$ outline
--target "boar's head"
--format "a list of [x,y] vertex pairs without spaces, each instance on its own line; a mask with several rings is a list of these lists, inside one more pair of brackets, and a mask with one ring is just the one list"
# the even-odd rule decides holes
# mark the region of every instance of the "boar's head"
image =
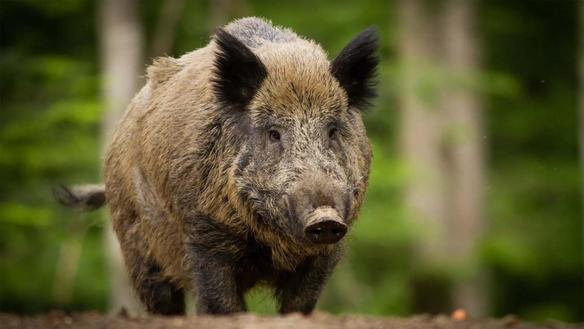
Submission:
[[371,153],[361,116],[363,110],[375,95],[375,74],[377,63],[377,35],[375,29],[366,29],[347,45],[333,61],[329,62],[323,50],[313,42],[301,39],[289,43],[268,42],[252,50],[228,32],[219,29],[215,37],[217,48],[214,76],[214,92],[224,111],[237,117],[238,126],[234,145],[237,149],[231,171],[239,197],[251,210],[260,224],[288,237],[300,244],[316,246],[335,243],[343,237],[358,213],[367,185]]

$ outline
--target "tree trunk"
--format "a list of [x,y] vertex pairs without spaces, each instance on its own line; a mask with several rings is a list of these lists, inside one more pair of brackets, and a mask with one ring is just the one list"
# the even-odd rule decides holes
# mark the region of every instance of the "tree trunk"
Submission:
[[167,0],[162,3],[160,15],[153,38],[150,56],[153,57],[169,55],[174,45],[177,28],[184,6],[184,0]]
[[401,113],[400,142],[402,158],[411,170],[408,176],[408,183],[405,189],[405,204],[409,214],[423,233],[418,245],[418,254],[422,262],[439,262],[447,257],[444,246],[445,242],[443,229],[446,215],[444,192],[443,158],[441,153],[442,131],[442,116],[436,100],[432,95],[436,92],[428,82],[426,74],[436,66],[436,38],[425,7],[425,1],[413,0],[401,0],[399,8],[399,49],[402,62],[401,80],[402,88],[399,102]]
[[84,239],[89,228],[90,224],[85,216],[81,215],[74,218],[67,231],[67,237],[60,245],[53,290],[55,302],[61,306],[70,305],[73,301],[75,284],[82,252]]
[[[404,200],[407,211],[421,233],[416,245],[417,269],[414,282],[414,310],[433,313],[449,311],[453,306],[464,307],[475,317],[486,314],[486,299],[485,279],[476,260],[476,250],[483,231],[484,147],[484,137],[480,99],[473,88],[478,66],[478,49],[474,26],[474,0],[448,0],[440,4],[424,0],[401,0],[399,4],[399,47],[403,65],[402,76],[403,88],[400,99],[401,115],[401,133],[400,137],[402,157],[410,169],[408,182],[404,192]],[[454,269],[461,279],[451,277]],[[437,83],[436,72],[440,73],[441,80]]]
[[419,234],[416,243],[415,257],[416,271],[412,285],[413,291],[413,307],[415,311],[437,313],[447,311],[449,307],[448,281],[442,270],[449,258],[446,246],[447,240],[446,230],[447,208],[445,185],[445,164],[442,150],[444,117],[439,104],[437,85],[432,85],[430,78],[438,63],[439,34],[435,26],[435,15],[431,15],[428,6],[429,2],[422,0],[400,0],[398,9],[399,21],[399,50],[402,63],[401,80],[402,86],[399,102],[401,113],[400,138],[400,149],[402,159],[409,168],[408,179],[404,191],[404,202],[408,215],[412,220]]
[[230,9],[233,5],[234,0],[210,0],[210,18],[208,22],[208,28],[211,33],[217,28],[223,25],[227,22],[228,17],[230,13]]
[[214,33],[215,29],[224,25],[227,23],[230,17],[243,17],[248,15],[251,11],[249,7],[249,3],[245,0],[210,0],[210,18],[208,22],[208,28],[211,34]]
[[486,314],[487,303],[485,281],[485,276],[476,260],[478,244],[481,240],[484,229],[484,145],[485,138],[482,120],[481,101],[476,91],[476,84],[472,83],[477,76],[479,64],[478,55],[479,51],[475,25],[475,0],[450,0],[445,2],[442,25],[444,29],[443,46],[444,69],[451,78],[445,83],[442,106],[449,119],[447,130],[449,138],[448,150],[449,160],[449,217],[448,233],[451,237],[448,241],[448,251],[456,271],[463,274],[460,280],[456,280],[453,287],[454,305],[465,308],[472,316],[482,316]]
[[[98,22],[101,35],[101,46],[103,90],[103,97],[105,108],[102,134],[104,147],[110,142],[113,130],[129,102],[138,89],[141,82],[139,78],[142,72],[143,54],[143,46],[141,26],[138,8],[138,0],[102,0]],[[140,313],[140,306],[132,290],[123,261],[117,239],[114,234],[109,220],[104,233],[104,241],[109,269],[110,289],[110,308],[113,312],[123,308],[132,313]]]

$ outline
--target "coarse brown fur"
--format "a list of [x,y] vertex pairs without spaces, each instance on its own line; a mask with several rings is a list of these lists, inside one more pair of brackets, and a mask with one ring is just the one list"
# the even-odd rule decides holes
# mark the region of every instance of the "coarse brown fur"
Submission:
[[[245,18],[229,24],[205,47],[178,58],[159,58],[147,70],[148,83],[134,98],[122,119],[107,150],[103,171],[107,202],[130,275],[140,297],[151,313],[179,314],[184,312],[184,290],[195,290],[198,313],[223,313],[244,311],[243,294],[259,281],[274,285],[281,312],[311,312],[327,278],[340,256],[342,244],[314,244],[307,241],[302,231],[306,214],[317,207],[332,207],[349,227],[358,214],[367,185],[371,153],[360,112],[372,94],[371,83],[376,63],[374,33],[369,32],[351,45],[332,66],[321,46],[286,29],[276,28],[261,18]],[[229,74],[230,44],[236,44],[249,57],[258,59],[248,87],[233,91],[229,84],[236,80],[221,75]],[[362,57],[358,51],[369,46]]]

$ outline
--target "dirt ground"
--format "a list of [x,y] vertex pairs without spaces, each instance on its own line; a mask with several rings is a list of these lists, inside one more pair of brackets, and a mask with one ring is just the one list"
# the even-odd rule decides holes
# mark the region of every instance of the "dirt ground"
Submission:
[[584,324],[580,325],[551,322],[542,324],[533,324],[520,321],[516,317],[509,316],[502,319],[472,320],[455,320],[449,316],[417,316],[409,318],[387,318],[356,315],[352,316],[335,316],[324,313],[320,313],[307,317],[297,314],[278,317],[270,317],[246,314],[218,317],[196,317],[198,316],[169,318],[157,317],[140,317],[134,318],[122,316],[107,316],[92,312],[69,315],[61,312],[53,312],[48,314],[33,316],[25,316],[6,314],[0,314],[0,328],[7,329],[39,329],[48,328],[57,329],[64,328],[89,329],[135,329],[139,328],[152,329],[160,329],[164,328],[175,329],[282,329],[286,328],[297,329],[349,329],[383,329],[444,329],[448,328],[491,329],[525,329],[546,328],[551,329],[584,328]]

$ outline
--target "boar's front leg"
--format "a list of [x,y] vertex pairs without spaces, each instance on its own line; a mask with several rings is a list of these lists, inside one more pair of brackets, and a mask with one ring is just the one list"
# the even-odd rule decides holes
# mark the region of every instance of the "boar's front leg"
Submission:
[[194,271],[194,283],[196,291],[196,305],[198,314],[225,314],[245,311],[245,306],[242,292],[238,288],[235,276],[235,270],[234,266],[235,261],[231,261],[224,257],[206,252],[196,252],[194,256],[198,258]]
[[191,265],[192,280],[196,296],[196,306],[198,314],[225,314],[245,311],[246,309],[242,291],[238,284],[236,277],[237,270],[236,266],[239,249],[239,240],[227,232],[210,218],[202,216],[192,220],[188,226],[187,250],[188,260]]
[[295,272],[285,272],[280,276],[276,285],[276,296],[280,304],[279,311],[282,314],[294,312],[300,312],[306,315],[312,312],[317,302],[323,288],[332,270],[338,261],[338,256],[336,255],[320,256],[311,258],[299,265]]

